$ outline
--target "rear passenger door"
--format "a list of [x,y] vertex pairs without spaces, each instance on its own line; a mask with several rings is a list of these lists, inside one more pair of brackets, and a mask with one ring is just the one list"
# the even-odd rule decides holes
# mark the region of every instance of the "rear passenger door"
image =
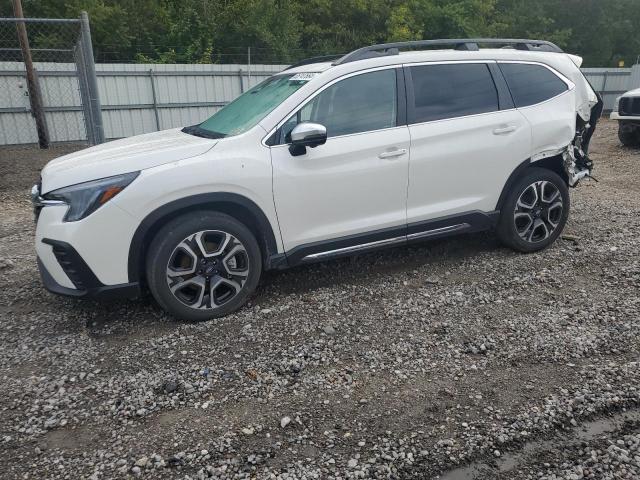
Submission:
[[576,117],[575,98],[568,92],[575,87],[572,82],[553,71],[549,67],[539,64],[515,62],[499,62],[499,66],[509,87],[516,107],[532,126],[532,150],[531,154],[535,159],[543,156],[554,155],[572,141],[575,135],[575,121]]
[[512,171],[531,155],[531,129],[523,115],[516,110],[503,78],[495,62],[450,62],[410,65],[404,66],[407,80],[407,111],[411,142],[407,203],[408,235],[430,230],[429,226],[434,219],[480,211],[489,212],[494,211],[503,187]]

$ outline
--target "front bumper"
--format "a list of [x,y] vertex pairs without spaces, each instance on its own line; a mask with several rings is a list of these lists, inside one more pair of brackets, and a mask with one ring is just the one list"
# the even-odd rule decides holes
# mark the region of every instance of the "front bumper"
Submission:
[[45,240],[50,239],[70,245],[102,285],[117,285],[139,280],[128,278],[128,260],[131,240],[138,224],[136,220],[112,202],[82,220],[74,222],[64,222],[64,216],[68,207],[61,205],[49,205],[41,208],[37,222],[35,244],[37,256],[58,284],[68,288],[77,288],[62,267],[53,250],[53,245]]
[[131,283],[115,285],[105,285],[100,282],[75,249],[67,243],[43,238],[43,243],[50,245],[60,267],[72,283],[75,288],[71,288],[58,283],[46,267],[40,257],[37,258],[37,264],[44,287],[49,291],[56,294],[78,298],[86,297],[103,299],[112,298],[136,298],[140,293],[140,287],[138,283]]
[[613,111],[610,116],[610,120],[625,121],[636,122],[640,122],[640,116],[638,115],[620,115],[618,111]]
[[141,292],[137,279],[130,279],[128,275],[128,260],[130,244],[138,222],[129,214],[112,202],[82,220],[73,222],[65,222],[64,217],[68,207],[63,203],[41,199],[38,185],[32,191],[32,199],[36,216],[36,236],[35,243],[38,265],[45,288],[53,293],[74,297],[96,297],[100,298],[117,297],[135,297]]

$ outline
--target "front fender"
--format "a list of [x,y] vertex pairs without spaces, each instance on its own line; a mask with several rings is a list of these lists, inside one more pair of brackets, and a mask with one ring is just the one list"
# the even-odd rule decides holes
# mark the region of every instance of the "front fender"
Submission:
[[258,225],[248,225],[251,229],[260,233],[259,241],[264,245],[266,254],[265,263],[267,267],[271,266],[272,257],[277,256],[278,249],[274,230],[264,212],[251,200],[238,194],[225,192],[214,192],[188,196],[163,205],[146,216],[139,225],[134,234],[129,248],[128,265],[128,272],[129,282],[139,282],[143,274],[144,258],[146,247],[151,241],[155,233],[168,221],[178,215],[203,208],[220,208],[223,204],[225,209],[234,206],[245,211],[249,211]]

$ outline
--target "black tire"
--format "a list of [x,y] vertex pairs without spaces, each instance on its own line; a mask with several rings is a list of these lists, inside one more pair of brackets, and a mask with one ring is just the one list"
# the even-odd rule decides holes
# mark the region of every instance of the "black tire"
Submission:
[[[527,253],[538,251],[546,248],[554,242],[561,233],[568,219],[570,206],[570,197],[566,182],[557,174],[550,170],[535,167],[527,169],[524,175],[511,189],[502,207],[496,231],[499,238],[505,245],[517,251]],[[530,205],[534,198],[534,193],[540,199],[540,188],[544,191],[543,195],[547,200],[554,199],[550,202],[539,201],[540,205],[530,209],[520,206],[524,204]],[[532,223],[529,229],[525,229],[530,219]],[[558,211],[558,202],[561,202],[561,211]],[[522,202],[517,204],[522,195]],[[543,221],[544,227],[538,224]],[[548,235],[544,237],[545,230]]]
[[633,129],[629,128],[625,129],[623,124],[619,124],[618,135],[620,141],[624,146],[631,147],[636,147],[640,146],[640,128]]
[[[146,272],[149,289],[162,308],[175,317],[189,321],[203,321],[228,315],[243,306],[257,287],[262,271],[262,261],[260,249],[254,236],[246,226],[229,215],[217,212],[199,211],[183,215],[171,221],[158,231],[150,245],[146,258]],[[213,300],[221,289],[224,294],[224,302]],[[226,257],[233,254],[233,250],[238,252],[232,258],[233,269]],[[201,253],[210,245],[215,245],[213,252]],[[185,275],[181,273],[183,269],[195,271]],[[210,289],[216,284],[220,285],[215,291]],[[176,262],[181,264],[176,274]],[[174,295],[172,288],[179,288]],[[212,240],[205,235],[217,237]],[[219,247],[221,254],[216,253]],[[240,264],[240,270],[235,269]]]

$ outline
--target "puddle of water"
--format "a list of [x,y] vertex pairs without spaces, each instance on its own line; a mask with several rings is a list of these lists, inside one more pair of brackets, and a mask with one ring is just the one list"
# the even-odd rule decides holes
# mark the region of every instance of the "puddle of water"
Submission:
[[96,440],[99,436],[91,433],[89,425],[73,429],[65,428],[48,431],[40,441],[40,445],[48,449],[59,449],[63,451],[71,451],[85,448]]
[[[624,422],[629,421],[640,422],[640,411],[620,413],[608,418],[598,419],[581,425],[575,428],[571,433],[558,436],[552,439],[528,442],[517,452],[505,454],[496,461],[498,470],[503,473],[513,470],[529,456],[556,448],[559,441],[575,442],[590,441],[604,434],[613,432],[619,429]],[[491,468],[486,463],[478,462],[446,472],[437,478],[441,480],[474,480]]]
[[619,428],[619,423],[628,420],[635,421],[640,420],[640,413],[634,412],[621,418],[602,419],[586,423],[578,432],[576,436],[578,440],[588,441],[592,440],[602,434],[613,432]]

